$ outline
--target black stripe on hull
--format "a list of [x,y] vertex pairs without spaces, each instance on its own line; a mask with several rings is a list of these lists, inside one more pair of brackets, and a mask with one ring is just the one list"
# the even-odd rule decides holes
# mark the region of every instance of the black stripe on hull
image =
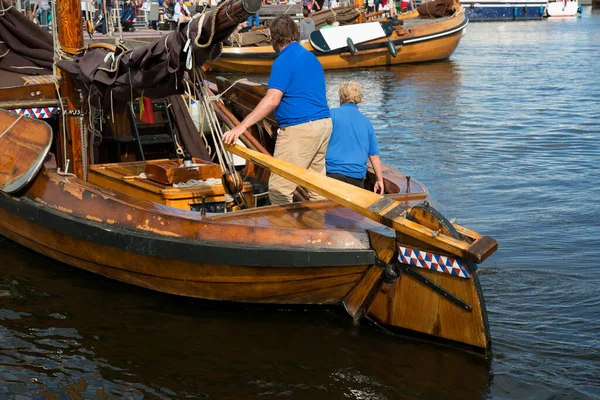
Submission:
[[370,249],[359,249],[343,250],[337,249],[321,251],[307,248],[295,248],[257,247],[245,246],[233,243],[200,242],[184,238],[174,238],[137,231],[77,218],[57,211],[26,198],[14,199],[7,195],[0,194],[0,207],[18,216],[56,232],[74,237],[95,244],[107,246],[121,250],[155,257],[210,264],[221,264],[237,266],[294,267],[327,267],[368,265],[374,263],[375,253]]

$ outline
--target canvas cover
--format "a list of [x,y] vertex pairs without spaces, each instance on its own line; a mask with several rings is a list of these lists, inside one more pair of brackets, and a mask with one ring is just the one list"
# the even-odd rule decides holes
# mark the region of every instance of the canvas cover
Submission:
[[[106,48],[93,48],[79,54],[71,61],[59,61],[58,66],[73,78],[77,87],[83,90],[86,98],[89,94],[89,102],[105,110],[121,106],[141,95],[152,98],[163,98],[170,95],[184,93],[184,87],[180,83],[186,72],[187,49],[186,43],[190,37],[196,67],[201,67],[208,58],[213,59],[219,55],[221,50],[220,42],[230,35],[234,27],[216,32],[210,46],[200,49],[195,47],[194,40],[198,31],[200,19],[195,17],[191,22],[179,24],[176,30],[148,45],[131,50],[119,45],[114,52]],[[206,43],[210,36],[212,13],[203,23],[199,44]]]
[[47,75],[52,74],[53,54],[53,39],[49,33],[30,21],[27,17],[6,1],[2,0],[0,4],[0,69],[27,75]]

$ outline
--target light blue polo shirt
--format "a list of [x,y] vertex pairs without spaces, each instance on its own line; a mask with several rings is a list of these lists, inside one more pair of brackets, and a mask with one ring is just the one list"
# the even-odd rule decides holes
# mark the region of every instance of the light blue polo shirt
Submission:
[[380,154],[375,132],[372,124],[368,118],[361,113],[356,104],[343,104],[342,106],[331,110],[331,116],[333,124],[333,128],[330,140],[326,154],[326,169],[327,173],[335,173],[358,179],[363,179],[366,175],[368,157]]
[[301,46],[299,42],[295,41],[286,46],[274,61],[268,85],[268,89],[277,89],[283,92],[283,96],[279,105],[276,109],[274,114],[279,127],[286,127],[330,117],[330,111],[326,100],[325,80],[324,71],[317,57]]

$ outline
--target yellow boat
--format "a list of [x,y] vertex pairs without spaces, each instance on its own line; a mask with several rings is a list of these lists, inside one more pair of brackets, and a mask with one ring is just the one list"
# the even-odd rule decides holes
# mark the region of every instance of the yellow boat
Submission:
[[[435,61],[449,58],[457,47],[468,23],[468,18],[463,7],[459,6],[457,10],[451,15],[435,19],[421,16],[404,19],[403,25],[395,26],[390,36],[355,45],[355,52],[347,47],[329,52],[321,52],[315,49],[308,40],[300,41],[303,46],[317,56],[325,70],[371,67]],[[224,72],[269,73],[273,62],[277,55],[271,46],[259,46],[255,47],[225,47],[220,57],[214,61],[208,61],[205,65],[209,70]]]

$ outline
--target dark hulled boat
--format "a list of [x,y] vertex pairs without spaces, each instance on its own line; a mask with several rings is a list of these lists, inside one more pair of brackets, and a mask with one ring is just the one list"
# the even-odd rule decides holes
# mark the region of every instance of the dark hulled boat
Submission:
[[[89,141],[93,134],[82,127],[86,106],[114,107],[113,129],[119,122],[118,95],[134,92],[131,96],[179,93],[188,57],[186,37],[196,37],[195,43],[213,43],[195,48],[193,56],[197,66],[219,49],[217,41],[238,23],[259,8],[259,1],[227,1],[204,20],[194,19],[189,31],[184,25],[163,42],[131,51],[101,47],[79,51],[78,36],[64,27],[60,36],[64,51],[72,49],[73,59],[59,64],[66,73],[57,88],[69,100],[61,116],[67,131],[55,131],[47,124],[4,111],[0,115],[0,234],[59,261],[114,279],[166,293],[205,299],[251,303],[343,305],[356,322],[364,318],[395,328],[417,332],[467,346],[487,354],[490,349],[489,329],[476,266],[497,248],[493,240],[447,221],[425,203],[430,197],[424,185],[388,167],[384,169],[386,197],[299,169],[267,155],[273,144],[274,120],[267,119],[244,134],[244,147],[238,145],[229,149],[249,160],[241,172],[245,181],[234,189],[213,180],[231,177],[208,155],[196,154],[191,167],[181,167],[181,160],[140,160],[112,163],[90,163]],[[326,195],[331,201],[301,201],[287,206],[258,206],[270,170]],[[208,89],[223,93],[226,105],[214,102],[216,114],[223,123],[233,126],[260,98],[264,88],[256,85],[228,85],[226,94],[222,82]],[[78,1],[61,2],[60,22],[78,12]],[[179,180],[200,180],[191,186],[178,186]],[[150,74],[162,80],[149,82],[148,67],[156,68]],[[74,175],[67,171],[67,157],[74,165]],[[0,92],[22,90],[22,84]],[[217,142],[207,146],[218,151]],[[249,206],[240,211],[236,203]],[[103,63],[110,63],[112,68],[103,68]]]

